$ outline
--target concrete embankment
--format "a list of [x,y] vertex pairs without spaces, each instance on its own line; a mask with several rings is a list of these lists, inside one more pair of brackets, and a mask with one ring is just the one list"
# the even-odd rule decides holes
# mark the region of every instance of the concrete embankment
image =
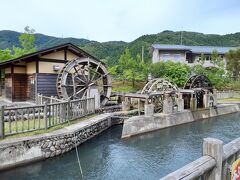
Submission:
[[0,141],[0,170],[2,170],[14,167],[28,163],[52,157],[57,156],[69,151],[75,147],[75,145],[78,145],[95,136],[108,128],[113,125],[117,124],[122,123],[122,119],[111,118],[114,114],[107,113],[82,121],[76,124],[71,125],[62,129],[57,130],[50,133],[43,134],[30,137],[24,137],[4,140]]
[[194,110],[195,111],[187,110],[182,111],[184,112],[179,112],[171,114],[162,114],[164,113],[155,114],[152,116],[137,116],[124,120],[124,122],[122,134],[122,138],[126,138],[131,136],[140,134],[157,130],[182,124],[191,122],[202,119],[219,116],[221,115],[233,113],[238,112],[240,109],[238,105],[236,104],[221,104],[223,105],[219,105],[215,108],[210,108]]

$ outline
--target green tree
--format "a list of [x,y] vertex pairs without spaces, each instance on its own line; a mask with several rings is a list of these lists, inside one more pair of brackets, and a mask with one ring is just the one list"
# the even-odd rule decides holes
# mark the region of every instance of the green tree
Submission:
[[132,66],[133,60],[129,49],[127,47],[124,52],[120,57],[119,62],[119,64],[122,69],[122,70],[127,69],[131,66]]
[[17,47],[13,47],[14,55],[15,59],[16,58],[25,54],[31,53],[35,51],[36,51],[35,46],[35,38],[34,34],[35,30],[30,28],[31,27],[27,26],[24,29],[24,33],[22,33],[19,37],[19,41],[22,47],[22,48]]
[[206,57],[203,53],[202,53],[198,60],[197,61],[199,64],[203,65],[205,61]]
[[146,80],[147,74],[147,68],[146,64],[142,61],[141,57],[138,53],[136,57],[137,58],[132,58],[131,52],[130,52],[128,48],[126,48],[123,54],[120,56],[119,63],[118,65],[110,67],[109,70],[110,74],[114,76],[117,79],[119,79],[123,81],[123,85],[125,81],[133,82],[132,83],[132,87],[135,87],[135,82],[138,81],[142,81]]
[[154,78],[164,78],[169,79],[176,83],[179,87],[183,86],[188,78],[190,72],[190,68],[186,65],[179,62],[167,61],[165,62],[159,62],[151,65],[151,73]]
[[146,66],[144,62],[142,60],[140,55],[138,54],[137,53],[136,59],[131,59],[131,61],[127,64],[129,65],[128,67],[124,69],[123,74],[123,78],[127,80],[132,82],[132,86],[135,87],[135,82],[138,81],[143,81],[145,80],[147,75],[146,72]]
[[210,61],[216,68],[216,66],[220,68],[224,68],[224,63],[223,59],[218,53],[216,50],[214,50],[211,55],[211,60]]
[[24,29],[24,33],[22,33],[19,37],[19,41],[22,47],[23,48],[17,47],[13,47],[13,51],[12,53],[10,49],[0,50],[0,61],[5,61],[22,56],[22,55],[34,52],[35,50],[36,52],[35,45],[35,39],[34,34],[35,30],[30,28],[28,27],[30,26],[26,26]]
[[24,33],[22,33],[19,37],[19,43],[20,41],[22,48],[23,46],[23,49],[29,52],[31,51],[35,51],[35,39],[34,34],[35,30],[30,28],[31,27],[27,26],[24,29]]
[[150,72],[152,76],[153,77],[157,78],[157,77],[161,78],[159,77],[164,77],[165,75],[166,70],[165,67],[165,62],[161,61],[153,64],[151,64],[150,68]]
[[224,68],[224,62],[222,57],[220,56],[219,55],[217,51],[213,51],[211,54],[210,62],[214,65],[211,67],[204,67],[203,64],[205,63],[205,59],[206,59],[202,53],[201,57],[199,59],[199,64],[197,64],[191,67],[191,73],[193,74],[200,75],[204,75],[208,77],[212,83],[214,87],[218,89],[223,88],[226,81],[226,78]]
[[226,69],[227,69],[229,74],[233,79],[234,81],[239,80],[240,74],[240,49],[236,49],[238,50],[230,50],[226,55]]
[[4,50],[0,50],[0,62],[12,59],[13,57],[12,53],[11,55],[11,50],[10,49],[6,49]]

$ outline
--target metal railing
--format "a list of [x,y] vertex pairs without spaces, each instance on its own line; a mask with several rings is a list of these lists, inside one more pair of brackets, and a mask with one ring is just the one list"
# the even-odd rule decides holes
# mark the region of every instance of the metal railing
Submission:
[[86,98],[88,99],[83,99],[54,103],[41,105],[21,107],[7,107],[3,106],[1,107],[0,130],[0,138],[4,138],[5,136],[27,132],[43,129],[47,129],[54,126],[73,120],[86,116],[95,112],[95,98]]

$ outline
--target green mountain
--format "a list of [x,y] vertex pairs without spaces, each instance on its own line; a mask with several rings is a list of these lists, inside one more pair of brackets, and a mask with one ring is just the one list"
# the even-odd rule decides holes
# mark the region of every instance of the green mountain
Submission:
[[[160,33],[148,35],[144,35],[131,42],[127,43],[122,41],[112,41],[100,43],[101,42],[86,40],[88,39],[66,38],[61,38],[39,34],[35,34],[36,43],[36,49],[41,49],[49,47],[68,42],[70,42],[80,47],[86,51],[101,59],[106,62],[110,65],[116,64],[120,56],[126,47],[129,48],[133,56],[135,56],[142,51],[142,45],[144,48],[144,59],[150,59],[149,49],[153,43],[170,44],[180,44],[181,32],[182,34],[182,41],[184,45],[198,45],[221,46],[240,46],[240,33],[229,34],[223,35],[210,34],[206,34],[194,32],[182,32],[164,31]],[[15,46],[21,47],[18,41],[18,37],[20,33],[13,31],[3,30],[5,31],[0,31],[0,49],[11,48]]]
[[[36,33],[35,36],[35,43],[37,50],[42,49],[68,42],[78,45],[83,45],[87,43],[92,42],[90,41],[85,39],[69,38],[59,38],[42,34]],[[10,48],[10,49],[14,46],[20,47],[20,45],[18,39],[20,33],[18,32],[6,30],[2,30],[4,31],[0,31],[0,49]]]

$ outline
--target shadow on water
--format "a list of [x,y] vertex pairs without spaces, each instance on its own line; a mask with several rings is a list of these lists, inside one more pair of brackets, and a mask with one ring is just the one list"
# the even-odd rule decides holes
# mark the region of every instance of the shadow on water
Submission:
[[[240,114],[236,113],[215,118],[208,119],[161,130],[133,137],[126,140],[120,140],[121,136],[122,126],[115,126],[102,133],[96,137],[81,145],[78,148],[84,176],[84,179],[157,179],[177,169],[201,156],[202,146],[202,139],[206,137],[212,137],[220,139],[227,143],[239,136],[240,118]],[[35,179],[78,179],[81,177],[75,152],[74,150],[61,156],[21,167],[0,173],[0,179],[9,180],[16,179],[20,180]]]

